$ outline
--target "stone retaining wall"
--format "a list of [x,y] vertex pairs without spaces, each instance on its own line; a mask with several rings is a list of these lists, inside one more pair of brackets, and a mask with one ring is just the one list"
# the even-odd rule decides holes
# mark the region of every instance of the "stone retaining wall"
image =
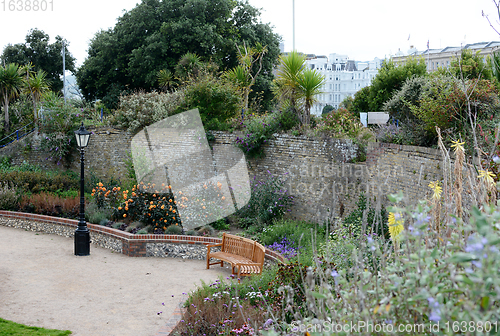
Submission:
[[[368,195],[370,200],[378,199],[387,204],[386,195],[402,190],[410,202],[427,197],[429,191],[428,182],[442,179],[441,165],[441,156],[438,150],[421,147],[379,143],[369,143],[366,162],[352,163],[356,159],[357,145],[346,139],[316,138],[283,134],[275,134],[274,138],[268,141],[264,148],[264,157],[255,159],[246,159],[251,180],[259,181],[266,178],[269,174],[284,176],[287,180],[286,187],[295,198],[295,203],[289,216],[293,218],[323,223],[336,217],[342,217],[354,209],[361,193]],[[86,174],[92,173],[106,181],[111,177],[120,179],[127,175],[128,163],[132,136],[127,132],[108,127],[88,128],[94,132],[85,155]],[[12,144],[0,150],[0,155],[12,155],[14,164],[19,164],[24,160],[50,168],[57,167],[42,158],[46,155],[34,149],[28,152],[23,151],[23,142],[32,141],[34,145],[39,139],[36,134],[23,138],[20,142]],[[236,138],[246,136],[240,133],[214,132],[215,140],[213,146],[232,144]],[[79,160],[75,160],[72,169],[78,172]],[[186,169],[195,169],[196,165],[186,165]]]

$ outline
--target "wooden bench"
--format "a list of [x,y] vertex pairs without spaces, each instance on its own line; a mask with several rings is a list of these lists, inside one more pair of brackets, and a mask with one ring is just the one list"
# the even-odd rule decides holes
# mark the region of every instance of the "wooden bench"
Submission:
[[[220,264],[222,268],[224,260],[232,265],[232,274],[237,276],[237,278],[241,280],[241,276],[248,276],[254,274],[261,274],[263,267],[265,255],[265,247],[255,241],[235,235],[224,233],[222,239],[222,243],[207,245],[207,270],[212,265]],[[211,247],[221,247],[221,252],[212,252]],[[220,261],[210,263],[210,258],[219,259]]]

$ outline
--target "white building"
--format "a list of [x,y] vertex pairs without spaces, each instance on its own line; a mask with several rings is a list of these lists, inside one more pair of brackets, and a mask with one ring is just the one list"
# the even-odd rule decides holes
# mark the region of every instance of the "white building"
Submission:
[[353,96],[356,92],[362,88],[370,85],[373,78],[377,75],[378,71],[383,61],[377,58],[370,62],[357,62],[353,60],[349,60],[347,56],[334,53],[327,56],[316,56],[310,57],[305,61],[311,68],[316,70],[325,76],[325,83],[322,89],[323,93],[317,96],[318,100],[311,110],[311,114],[317,115],[321,115],[323,108],[328,105],[338,108],[340,103],[348,96]]

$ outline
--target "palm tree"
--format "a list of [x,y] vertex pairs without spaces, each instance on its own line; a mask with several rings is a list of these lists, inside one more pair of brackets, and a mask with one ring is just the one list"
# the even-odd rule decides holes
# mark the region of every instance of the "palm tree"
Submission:
[[5,118],[5,129],[8,134],[10,128],[9,117],[9,105],[10,101],[18,96],[23,85],[22,70],[18,65],[13,63],[10,63],[4,66],[0,66],[0,96],[4,110]]
[[176,74],[179,78],[183,80],[187,79],[191,77],[197,77],[201,70],[202,70],[203,64],[200,57],[193,53],[188,52],[181,57],[175,69]]
[[157,77],[159,86],[163,89],[163,90],[168,91],[174,86],[174,79],[173,75],[171,71],[167,69],[163,69],[158,72]]
[[297,110],[297,101],[300,97],[298,79],[305,66],[305,56],[301,55],[297,51],[293,51],[285,56],[280,56],[279,65],[277,72],[277,77],[275,81],[275,93],[280,101],[286,105],[291,106],[298,115],[302,123],[304,123],[301,113]]
[[38,118],[38,105],[40,101],[42,95],[46,92],[50,90],[46,77],[47,75],[45,71],[41,70],[34,72],[30,72],[28,69],[27,74],[27,79],[25,83],[25,88],[26,92],[30,94],[32,98],[33,102],[34,118],[35,122]]
[[304,106],[304,114],[303,116],[304,124],[308,125],[310,121],[310,110],[313,105],[317,100],[317,95],[322,93],[321,88],[325,81],[325,77],[321,74],[315,70],[309,69],[307,68],[301,72],[298,76],[297,81],[300,94],[300,98],[303,102]]
[[224,77],[230,81],[236,84],[238,88],[242,91],[243,99],[243,109],[244,111],[248,110],[249,100],[249,96],[252,90],[251,89],[263,68],[263,57],[268,51],[267,47],[258,42],[256,43],[255,47],[247,47],[245,41],[242,46],[237,46],[238,52],[239,65],[234,68],[229,70],[224,73]]

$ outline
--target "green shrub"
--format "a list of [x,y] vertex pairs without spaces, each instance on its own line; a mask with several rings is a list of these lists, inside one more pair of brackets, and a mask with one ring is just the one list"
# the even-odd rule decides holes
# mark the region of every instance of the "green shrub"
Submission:
[[183,234],[183,230],[181,226],[177,225],[169,225],[165,230],[165,234],[179,235]]
[[274,220],[282,217],[290,208],[293,203],[293,196],[289,195],[285,187],[285,179],[281,177],[274,177],[269,173],[268,178],[260,182],[254,178],[252,185],[251,197],[247,205],[240,209],[237,213],[239,217],[248,219],[249,220],[240,221],[240,226],[245,227],[245,225],[252,222],[257,224],[270,223]]
[[238,115],[241,104],[241,98],[237,91],[236,87],[222,80],[220,80],[210,74],[192,79],[185,87],[185,99],[183,103],[179,105],[176,112],[182,112],[196,108],[198,108],[202,122],[206,124],[216,117],[219,122],[223,122]]
[[223,218],[209,224],[216,230],[229,230],[230,226],[228,222]]
[[200,236],[213,236],[215,235],[215,231],[213,227],[210,225],[206,225],[201,227],[197,230],[197,235]]
[[76,127],[82,121],[84,116],[82,112],[68,104],[65,104],[62,98],[48,95],[44,99],[43,107],[44,109],[41,115],[39,123],[39,131],[43,136],[40,145],[40,149],[44,151],[48,154],[48,159],[52,160],[59,165],[63,163],[67,166],[71,161],[72,153],[76,151],[76,141],[74,133]]
[[19,206],[19,202],[20,196],[18,192],[14,186],[7,183],[5,183],[0,185],[0,209],[3,210],[17,210]]
[[141,92],[137,92],[129,95],[121,96],[119,106],[110,122],[115,125],[128,131],[133,134],[138,132],[143,128],[174,114],[180,105],[184,104],[185,95],[183,90],[179,90],[171,93],[149,92],[150,93]]
[[375,208],[371,207],[367,208],[367,199],[363,192],[361,193],[356,204],[358,207],[345,217],[343,221],[343,233],[346,233],[350,236],[357,238],[362,234],[375,234],[380,237],[389,238],[389,234],[387,226],[388,213],[383,205],[381,205],[378,214]]
[[49,173],[37,171],[0,171],[0,183],[10,183],[16,186],[26,192],[38,193],[43,192],[54,192],[70,190],[79,190],[79,180],[64,173]]
[[102,226],[101,222],[105,221],[107,222],[110,218],[111,220],[113,214],[113,210],[109,209],[94,207],[92,203],[90,203],[86,210],[85,214],[88,219],[88,222],[95,224],[101,224]]
[[327,133],[336,138],[357,138],[364,128],[359,119],[359,115],[355,115],[347,110],[348,109],[340,108],[332,112],[321,116],[316,127],[315,128],[315,132],[320,133]]

